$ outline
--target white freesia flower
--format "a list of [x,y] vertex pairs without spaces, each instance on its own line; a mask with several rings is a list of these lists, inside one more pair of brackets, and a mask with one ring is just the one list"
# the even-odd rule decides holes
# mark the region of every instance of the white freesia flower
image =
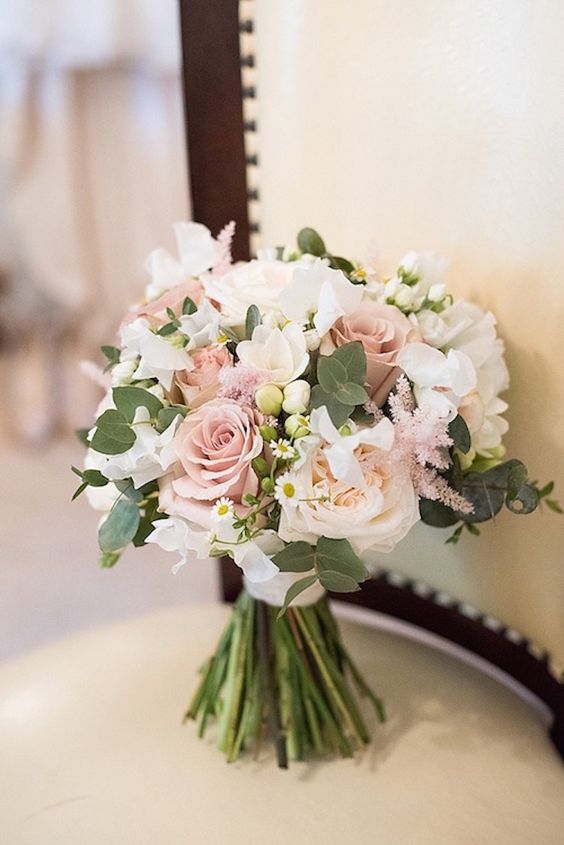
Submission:
[[277,260],[253,260],[247,263],[238,263],[228,272],[220,276],[211,274],[203,276],[202,281],[207,296],[220,304],[223,323],[228,326],[243,326],[249,306],[256,305],[262,313],[279,310],[279,298],[281,293],[289,283],[295,265]]
[[280,305],[285,315],[290,319],[302,325],[312,322],[319,335],[324,335],[338,318],[353,313],[360,304],[363,294],[362,286],[352,284],[341,271],[331,269],[322,259],[317,259],[307,264],[295,267],[291,283],[280,295]]
[[295,323],[290,322],[285,325],[283,329],[275,328],[270,328],[264,325],[259,325],[254,329],[251,340],[241,341],[237,347],[237,353],[241,362],[245,365],[269,373],[265,380],[281,388],[299,377],[305,370],[309,362],[305,339],[301,328]]
[[174,552],[180,554],[180,560],[171,568],[174,574],[187,562],[189,557],[193,556],[200,560],[209,559],[210,543],[210,532],[196,529],[187,521],[179,517],[169,517],[157,520],[153,523],[154,529],[145,542],[156,544],[165,551]]
[[355,454],[360,445],[375,447],[384,451],[390,451],[394,442],[394,428],[392,422],[385,417],[374,426],[369,428],[358,428],[356,432],[342,435],[336,428],[330,418],[326,407],[323,406],[312,411],[310,417],[310,427],[312,434],[320,436],[325,442],[332,445],[324,450],[330,469],[335,479],[359,488],[366,484],[361,466]]
[[454,350],[464,353],[472,360],[477,374],[476,388],[461,404],[459,411],[466,421],[472,435],[472,446],[480,454],[488,456],[489,451],[500,445],[502,436],[508,429],[508,424],[500,415],[507,409],[507,405],[498,395],[509,388],[509,374],[505,363],[503,342],[496,335],[496,321],[494,315],[470,303],[459,301],[438,314],[423,310],[417,317],[418,328],[424,340],[433,346],[445,350]]
[[175,370],[191,370],[194,365],[186,347],[175,345],[170,336],[162,337],[152,331],[147,320],[143,318],[138,318],[131,323],[121,328],[121,342],[128,357],[139,356],[139,362],[134,375],[134,379],[157,378],[168,391],[171,387]]
[[398,353],[397,364],[414,384],[414,393],[419,406],[431,405],[438,409],[445,417],[453,419],[463,399],[476,388],[477,382],[476,372],[472,361],[465,353],[450,349],[447,355],[424,343],[414,342],[408,344]]
[[239,532],[228,520],[223,520],[214,525],[215,547],[223,549],[232,556],[235,563],[243,570],[245,577],[251,582],[258,583],[267,581],[279,572],[279,568],[272,562],[271,557],[283,548],[284,544],[273,530],[265,530],[256,535],[253,539],[243,543],[237,541]]
[[103,474],[112,481],[125,479],[131,477],[135,488],[139,487],[162,476],[164,472],[161,460],[161,452],[173,440],[178,423],[182,419],[180,415],[170,424],[164,432],[159,434],[149,421],[150,417],[147,407],[141,406],[136,409],[133,424],[133,429],[136,435],[135,443],[126,451],[120,454],[104,456],[103,466],[98,467]]
[[151,276],[151,283],[147,286],[146,295],[148,299],[154,299],[164,291],[203,273],[215,265],[220,258],[220,249],[218,244],[211,234],[208,228],[201,224],[190,222],[178,222],[174,227],[179,259],[175,259],[167,250],[160,248],[150,253],[146,263],[146,268]]

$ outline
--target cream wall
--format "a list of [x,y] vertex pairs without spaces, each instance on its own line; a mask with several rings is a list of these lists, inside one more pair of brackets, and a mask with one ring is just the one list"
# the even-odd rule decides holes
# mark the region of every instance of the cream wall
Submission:
[[[256,0],[262,242],[266,244],[292,240],[301,225],[318,227],[333,250],[362,257],[371,243],[376,245],[383,270],[389,270],[408,249],[433,249],[449,257],[451,290],[495,311],[506,343],[513,381],[510,393],[508,451],[524,460],[539,480],[555,479],[564,498],[563,412],[564,236],[564,4],[558,0],[361,0],[286,0],[282,4]],[[457,549],[444,545],[444,534],[423,526],[381,563],[420,577],[499,616],[555,652],[564,665],[564,519],[548,512],[521,518],[505,513],[477,539],[466,536]]]

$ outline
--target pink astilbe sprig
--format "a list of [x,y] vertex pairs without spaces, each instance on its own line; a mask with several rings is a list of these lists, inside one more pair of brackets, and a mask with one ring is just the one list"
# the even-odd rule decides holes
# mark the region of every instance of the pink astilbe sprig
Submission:
[[219,248],[218,260],[212,269],[213,273],[219,275],[225,274],[232,264],[232,253],[231,251],[236,225],[234,221],[230,221],[219,233],[216,240]]
[[438,410],[430,406],[423,408],[416,407],[409,383],[405,376],[401,376],[397,381],[395,393],[390,395],[388,401],[395,430],[395,440],[394,457],[400,471],[408,473],[419,496],[441,502],[455,511],[466,514],[472,513],[473,507],[466,499],[449,485],[447,480],[438,473],[449,468],[448,449],[454,444],[448,432],[448,421],[440,416]]
[[268,373],[262,370],[246,366],[239,363],[234,367],[225,368],[220,371],[219,376],[220,388],[218,394],[219,397],[233,400],[244,406],[249,406],[253,407],[255,404],[255,393],[259,386],[266,383],[269,377]]

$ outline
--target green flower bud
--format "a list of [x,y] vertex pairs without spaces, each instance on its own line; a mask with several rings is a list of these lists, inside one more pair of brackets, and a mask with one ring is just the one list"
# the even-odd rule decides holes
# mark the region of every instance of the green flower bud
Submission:
[[282,405],[284,398],[282,391],[276,386],[272,384],[265,384],[258,388],[255,394],[255,401],[259,410],[266,415],[278,416],[282,409]]
[[293,414],[286,419],[284,427],[287,435],[292,438],[297,439],[310,433],[309,422],[307,418],[300,414]]
[[264,441],[267,442],[278,439],[278,434],[277,429],[270,425],[261,425],[259,428],[259,432]]
[[339,430],[339,433],[343,436],[349,436],[352,434],[352,430],[350,425],[346,423],[344,424],[343,424]]
[[252,466],[256,473],[260,476],[265,476],[269,474],[269,467],[265,459],[259,456],[252,460]]
[[457,455],[461,469],[464,471],[469,470],[476,457],[475,449],[471,448],[466,454],[457,449],[455,450],[455,454]]
[[271,478],[269,476],[262,478],[261,483],[262,490],[267,494],[270,494],[274,492],[275,485]]

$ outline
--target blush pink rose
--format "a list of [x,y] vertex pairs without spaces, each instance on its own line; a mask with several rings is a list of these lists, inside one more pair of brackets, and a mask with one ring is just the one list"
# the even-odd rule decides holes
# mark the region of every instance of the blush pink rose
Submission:
[[160,487],[160,508],[171,516],[178,515],[206,528],[211,526],[211,505],[220,497],[228,497],[237,505],[244,505],[243,498],[246,493],[257,494],[259,482],[250,462],[263,451],[263,441],[258,429],[261,419],[252,409],[243,407],[233,401],[221,399],[208,402],[186,417],[179,427],[165,459],[174,463],[171,475],[162,480]]
[[122,326],[130,323],[138,317],[146,317],[156,326],[169,322],[166,308],[170,308],[177,316],[181,316],[183,303],[186,297],[190,297],[197,306],[203,297],[203,287],[199,280],[192,279],[169,289],[156,299],[149,302],[135,306],[124,318]]
[[404,346],[413,327],[406,317],[395,307],[365,300],[360,308],[348,316],[341,317],[334,323],[321,347],[322,354],[329,354],[333,349],[354,341],[360,341],[366,354],[367,364],[367,390],[371,398],[379,407],[384,404],[390,391],[401,373],[400,369],[396,364],[397,355]]
[[175,375],[175,383],[181,392],[185,403],[190,409],[195,409],[216,397],[219,386],[219,374],[222,370],[233,366],[233,357],[225,346],[209,346],[194,351],[191,356],[195,369],[178,371]]

